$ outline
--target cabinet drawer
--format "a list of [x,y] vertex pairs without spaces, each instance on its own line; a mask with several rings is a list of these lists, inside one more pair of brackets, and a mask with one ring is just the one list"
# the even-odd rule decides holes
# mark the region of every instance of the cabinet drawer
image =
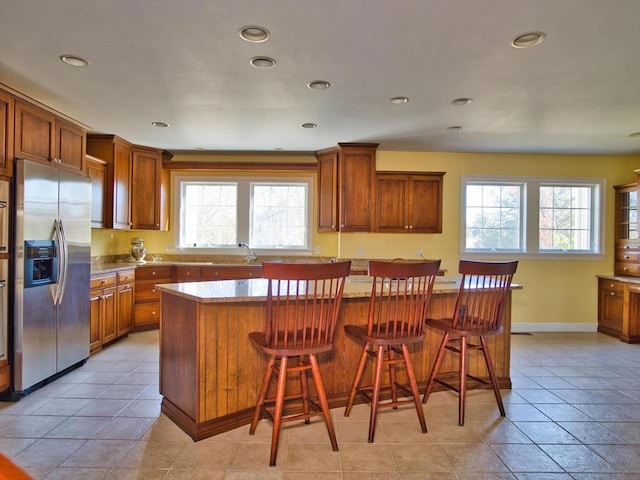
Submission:
[[230,280],[237,279],[262,278],[262,269],[261,265],[252,265],[250,266],[238,266],[204,267],[201,269],[200,280],[204,281],[213,280]]
[[90,289],[93,290],[116,285],[117,281],[116,273],[112,273],[112,274],[92,276],[90,280]]
[[167,282],[158,282],[151,280],[140,281],[138,280],[135,284],[135,299],[136,303],[141,302],[155,301],[159,301],[160,297],[160,292],[154,287],[159,283],[169,283]]
[[131,269],[133,270],[122,271],[117,273],[117,279],[118,283],[126,283],[131,282],[135,280],[135,270]]
[[620,293],[624,292],[624,288],[625,284],[622,282],[615,280],[600,279],[600,288],[607,291],[612,292],[616,292]]
[[200,280],[200,267],[176,267],[176,277],[178,282],[183,282],[196,281]]
[[143,267],[138,267],[136,270],[136,277],[138,280],[153,279],[158,279],[171,280],[173,275],[173,270],[171,266],[155,266],[151,267],[145,266]]
[[134,311],[135,309],[135,325],[154,324],[159,324],[160,318],[160,302],[149,302],[147,303],[135,304]]
[[617,244],[617,248],[622,250],[629,251],[640,251],[640,243],[629,240],[624,240],[622,241],[618,241]]
[[640,264],[630,263],[616,263],[614,269],[615,273],[621,275],[640,276]]

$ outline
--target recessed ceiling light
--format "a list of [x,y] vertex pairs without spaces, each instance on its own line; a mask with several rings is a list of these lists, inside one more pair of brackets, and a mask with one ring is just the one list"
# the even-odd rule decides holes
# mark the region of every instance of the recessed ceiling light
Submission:
[[304,123],[300,125],[303,128],[310,129],[317,128],[318,125],[314,123]]
[[462,98],[457,98],[451,101],[452,106],[453,105],[460,106],[470,104],[473,100],[470,98],[464,97],[460,97]]
[[152,125],[159,128],[166,128],[170,125],[167,123],[158,121],[154,121],[153,123],[152,121]]
[[408,103],[409,99],[408,97],[400,96],[396,96],[398,97],[393,97],[389,100],[391,104],[398,105]]
[[261,26],[255,25],[248,25],[240,28],[239,33],[240,37],[249,42],[256,43],[260,43],[266,41],[270,36],[270,32],[265,28]]
[[88,61],[80,57],[72,55],[62,55],[59,57],[61,61],[68,65],[76,67],[86,67],[89,63]]
[[522,34],[516,37],[512,42],[512,46],[516,48],[526,48],[534,46],[539,44],[543,42],[546,37],[546,33],[542,32],[535,31]]
[[316,81],[312,81],[307,84],[308,88],[316,90],[322,90],[330,88],[331,84],[327,81],[321,80],[314,80]]
[[638,132],[636,132],[629,134],[629,137],[640,137],[640,131]]
[[447,128],[448,131],[455,132],[463,131],[464,129],[464,127],[460,126],[451,126]]
[[260,56],[262,57],[254,57],[250,59],[250,63],[255,67],[260,68],[270,68],[274,66],[276,62],[275,61],[275,60],[269,57],[264,57]]

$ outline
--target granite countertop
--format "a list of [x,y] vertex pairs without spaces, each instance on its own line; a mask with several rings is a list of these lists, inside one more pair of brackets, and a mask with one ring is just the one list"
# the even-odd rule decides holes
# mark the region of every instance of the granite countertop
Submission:
[[604,275],[596,275],[597,278],[611,280],[620,281],[629,283],[633,283],[640,284],[640,277],[636,277],[624,276],[612,274],[608,274]]
[[[202,303],[223,303],[261,301],[266,300],[267,288],[267,279],[261,279],[233,280],[160,284],[155,287],[162,292],[175,295]],[[354,275],[349,277],[344,287],[343,298],[368,298],[371,290],[371,277],[364,275]],[[438,277],[435,284],[433,294],[456,294],[458,290],[457,277]],[[521,288],[515,284],[512,288]]]

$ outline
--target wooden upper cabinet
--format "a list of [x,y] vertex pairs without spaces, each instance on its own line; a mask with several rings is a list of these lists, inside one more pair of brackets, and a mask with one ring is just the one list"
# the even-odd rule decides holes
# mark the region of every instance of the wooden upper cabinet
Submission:
[[442,233],[442,210],[443,172],[377,172],[376,177],[376,217],[375,232],[436,233]]
[[131,210],[132,158],[131,144],[115,135],[89,134],[87,138],[87,154],[106,162],[107,168],[105,189],[104,228],[123,229],[132,229]]
[[132,151],[133,168],[132,197],[132,221],[134,229],[149,230],[168,230],[168,209],[166,203],[168,184],[168,172],[162,170],[162,150],[138,146],[133,146]]
[[15,101],[13,97],[0,91],[0,175],[12,176],[13,170],[13,146],[14,136],[13,132],[14,118],[14,109]]
[[60,168],[71,172],[80,173],[87,173],[87,167],[85,154],[86,148],[86,131],[68,122],[61,119],[56,119],[55,124],[55,157]]
[[108,206],[107,189],[108,183],[107,162],[87,154],[87,169],[92,185],[91,224],[92,228],[106,228],[107,220],[107,204]]
[[337,204],[338,193],[337,184],[337,152],[318,155],[318,232],[331,232],[337,230],[338,215]]
[[85,145],[86,141],[86,131],[70,122],[56,116],[49,112],[24,102],[17,100],[15,104],[15,139],[14,146],[16,158],[22,158],[48,164],[53,164],[65,170],[78,173],[86,173]]
[[336,147],[316,152],[318,163],[318,231],[367,232],[372,230],[375,213],[375,173],[376,159],[375,152],[378,144],[341,143]]
[[55,116],[38,108],[16,100],[15,111],[15,157],[46,163],[53,163],[53,154],[55,150]]

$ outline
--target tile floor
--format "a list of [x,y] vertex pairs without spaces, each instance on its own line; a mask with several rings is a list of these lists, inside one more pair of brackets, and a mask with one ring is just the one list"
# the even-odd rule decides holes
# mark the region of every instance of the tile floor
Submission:
[[357,406],[347,419],[340,408],[333,411],[340,451],[332,453],[323,423],[316,421],[309,425],[286,424],[276,467],[267,466],[271,426],[264,420],[252,438],[245,427],[195,443],[160,412],[160,397],[158,393],[158,331],[136,333],[90,358],[83,367],[14,403],[0,403],[0,450],[36,478],[50,480],[147,479],[182,480],[186,479],[229,480],[253,479],[394,480],[507,480],[600,480],[640,479],[640,345],[627,345],[604,335],[592,333],[513,335],[512,370],[513,390],[504,392],[507,417],[500,418],[490,392],[478,391],[469,394],[466,426],[457,426],[456,397],[443,391],[433,395],[425,407],[429,433],[420,433],[415,413],[409,408],[381,412],[374,445],[366,442],[368,406]]

